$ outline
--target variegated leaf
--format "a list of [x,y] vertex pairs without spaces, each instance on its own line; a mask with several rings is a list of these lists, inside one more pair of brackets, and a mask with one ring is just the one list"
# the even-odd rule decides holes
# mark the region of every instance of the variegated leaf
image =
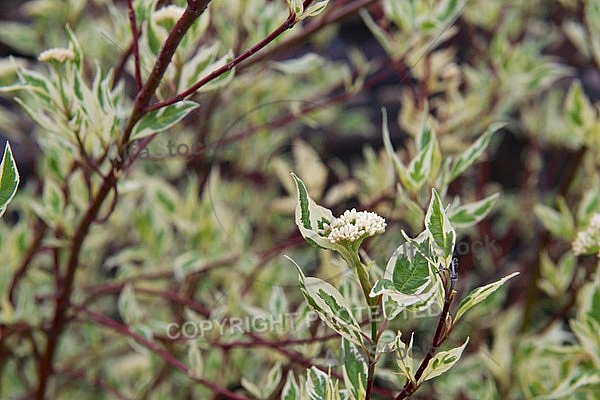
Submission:
[[478,288],[474,290],[465,298],[461,302],[458,310],[454,319],[455,323],[471,308],[477,304],[483,301],[497,290],[507,281],[513,277],[519,274],[519,272],[515,272],[497,281],[487,285]]
[[468,343],[469,339],[468,337],[463,345],[459,347],[450,350],[437,353],[428,363],[427,366],[419,380],[419,384],[425,381],[436,377],[444,373],[450,369],[460,358],[464,349]]

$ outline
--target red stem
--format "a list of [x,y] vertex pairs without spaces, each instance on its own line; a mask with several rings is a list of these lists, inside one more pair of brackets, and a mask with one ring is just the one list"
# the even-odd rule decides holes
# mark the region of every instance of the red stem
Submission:
[[[418,382],[425,370],[429,362],[435,354],[443,342],[447,337],[451,329],[446,329],[446,321],[450,307],[455,296],[456,292],[452,291],[446,298],[442,312],[439,318],[435,333],[428,351],[415,374],[415,381]],[[405,384],[401,391],[394,400],[400,400],[405,398],[412,394],[418,387],[414,385],[408,378]]]
[[293,27],[296,22],[296,15],[290,13],[287,19],[276,29],[263,39],[241,54],[239,55],[230,62],[218,68],[203,78],[198,81],[190,87],[172,98],[164,101],[158,102],[146,108],[145,111],[152,111],[175,103],[183,100],[187,97],[193,94],[201,87],[225,73],[231,70],[237,65],[259,51],[270,43],[287,30]]
[[166,350],[150,340],[130,330],[128,326],[119,323],[111,319],[100,313],[81,307],[74,307],[80,312],[84,313],[95,323],[113,330],[119,334],[131,338],[141,345],[147,348],[171,365],[185,374],[213,391],[214,393],[225,396],[229,399],[234,400],[249,400],[245,397],[242,397],[203,378],[190,375],[190,368],[183,363]]
[[132,0],[127,0],[128,12],[129,19],[132,32],[132,49],[134,57],[135,69],[135,76],[136,84],[139,91],[142,87],[142,82],[140,66],[139,49],[139,35],[137,27],[137,23],[134,9],[132,4]]

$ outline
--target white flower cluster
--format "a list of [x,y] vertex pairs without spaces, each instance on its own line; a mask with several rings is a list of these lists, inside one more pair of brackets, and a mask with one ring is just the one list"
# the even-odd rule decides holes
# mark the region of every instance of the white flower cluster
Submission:
[[52,48],[43,52],[39,55],[38,60],[44,62],[54,62],[63,63],[69,60],[75,60],[75,55],[73,51],[69,49],[63,48]]
[[383,233],[385,230],[386,224],[385,219],[373,212],[362,211],[358,212],[354,208],[351,210],[346,210],[343,215],[333,220],[330,225],[325,224],[323,228],[323,232],[332,244],[338,243],[343,240],[348,241],[356,241],[363,238]]
[[[600,247],[600,213],[595,213],[592,218],[589,227],[584,231],[579,232],[576,238],[572,243],[572,247],[573,251],[576,255],[588,254],[592,251],[597,251]],[[600,250],[598,253],[598,257],[600,257]]]

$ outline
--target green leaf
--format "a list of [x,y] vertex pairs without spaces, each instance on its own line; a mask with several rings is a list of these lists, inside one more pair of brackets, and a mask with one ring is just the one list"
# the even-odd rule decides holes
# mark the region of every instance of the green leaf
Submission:
[[458,0],[449,0],[448,5],[444,11],[440,16],[439,14],[438,20],[441,22],[446,22],[453,17],[457,9],[458,4]]
[[189,372],[191,376],[197,378],[202,377],[203,372],[204,368],[204,361],[201,353],[195,340],[190,340],[188,348],[188,360],[190,368]]
[[272,61],[271,64],[273,68],[287,74],[306,74],[323,66],[325,62],[324,58],[315,53],[311,52],[300,57],[283,61]]
[[364,400],[366,395],[367,367],[367,360],[365,355],[353,344],[346,340],[342,340],[342,353],[344,362],[343,367],[343,376],[346,389],[348,390],[352,400]]
[[534,213],[547,230],[556,236],[568,241],[574,240],[576,233],[574,220],[562,198],[558,199],[560,212],[542,204],[536,204],[534,208]]
[[187,275],[196,272],[201,271],[208,262],[201,252],[197,250],[189,250],[177,256],[173,262],[173,269],[174,275],[177,281],[182,282]]
[[414,360],[410,353],[412,352],[414,339],[414,332],[411,336],[410,341],[407,345],[402,342],[401,337],[401,333],[399,330],[396,337],[396,353],[397,351],[396,360],[397,364],[400,369],[400,373],[414,384],[416,384],[415,371],[414,364]]
[[540,254],[540,269],[541,275],[537,285],[550,296],[560,301],[566,293],[572,280],[572,278],[576,265],[576,258],[572,252],[565,252],[557,264],[556,264],[551,260],[546,249]]
[[383,278],[376,282],[370,294],[371,298],[383,294],[383,302],[386,318],[393,319],[405,309],[417,310],[429,306],[431,301],[435,301],[435,295],[443,291],[438,279],[435,279],[434,269],[437,269],[437,263],[430,256],[431,262],[426,255],[431,252],[428,236],[426,232],[415,239],[407,238],[407,242],[395,250],[388,262]]
[[152,134],[164,131],[170,128],[199,106],[199,104],[191,101],[185,100],[147,113],[135,124],[131,137],[132,140],[143,138]]
[[361,346],[363,345],[363,340],[362,331],[351,311],[351,307],[337,289],[330,284],[320,279],[312,277],[306,277],[298,265],[290,258],[286,256],[296,267],[298,271],[301,290],[308,304],[329,327],[351,342]]
[[448,217],[452,225],[457,228],[466,228],[474,225],[487,216],[496,202],[500,194],[496,193],[481,200],[460,206],[454,209],[450,210]]
[[407,174],[413,186],[413,190],[419,190],[426,181],[435,179],[432,175],[432,165],[434,157],[435,141],[430,140],[425,148],[420,151],[411,161],[408,167]]
[[421,152],[425,151],[424,165],[427,172],[428,182],[434,183],[440,171],[440,167],[442,163],[442,156],[441,152],[435,131],[429,126],[429,107],[427,104],[423,112],[423,117],[419,133],[417,136],[417,145]]
[[17,168],[10,145],[7,141],[6,143],[2,160],[0,164],[0,217],[4,214],[8,205],[16,193],[20,180],[19,174]]
[[571,86],[567,94],[565,101],[565,111],[573,125],[583,128],[591,122],[595,120],[595,111],[584,92],[580,82],[576,80]]
[[320,0],[312,4],[302,12],[302,14],[298,17],[298,21],[300,21],[309,17],[312,17],[317,16],[323,12],[329,1],[330,0]]
[[83,58],[83,51],[80,43],[72,29],[67,24],[66,28],[67,34],[69,41],[69,49],[72,50],[75,55],[74,62],[78,69],[82,68]]
[[288,373],[286,382],[282,390],[281,400],[295,400],[300,399],[300,390],[295,378],[292,369]]
[[429,277],[429,270],[428,261],[421,255],[418,252],[411,261],[405,255],[401,255],[396,262],[393,275],[393,282],[395,289],[401,293],[408,294],[413,294],[419,290],[424,285],[428,283]]
[[384,146],[393,163],[397,175],[400,181],[406,189],[412,192],[416,191],[416,183],[409,178],[407,170],[401,159],[397,155],[392,145],[390,135],[387,116],[386,110],[382,108],[382,129]]
[[45,104],[53,109],[57,109],[57,100],[54,96],[56,92],[53,85],[47,77],[34,71],[28,70],[20,70],[18,74],[21,82],[26,85],[30,92],[31,92]]
[[427,230],[433,239],[436,246],[436,253],[439,253],[440,249],[443,257],[443,267],[448,267],[451,260],[454,249],[456,238],[455,231],[447,217],[440,198],[436,190],[432,188],[432,194],[431,199],[425,219],[426,227]]
[[333,393],[334,389],[333,384],[329,376],[324,372],[320,370],[315,367],[311,367],[307,372],[306,391],[310,400],[323,400],[330,399]]
[[440,352],[433,357],[428,363],[427,366],[419,380],[420,383],[436,377],[444,373],[450,369],[460,358],[464,349],[468,343],[469,339],[468,337],[462,346],[446,351]]
[[184,63],[181,69],[179,82],[180,82],[178,91],[183,91],[194,84],[195,82],[199,80],[203,73],[215,59],[219,48],[219,43],[216,42],[211,45],[207,46],[206,45],[199,48],[194,57]]
[[472,291],[467,297],[462,300],[460,304],[454,320],[455,324],[467,311],[479,303],[483,301],[497,290],[507,281],[513,277],[519,274],[521,272],[515,272],[497,281],[487,285],[478,288]]
[[[200,93],[213,91],[221,88],[229,84],[233,80],[235,72],[235,68],[232,68],[227,71],[219,75],[215,78],[210,81],[206,84],[197,89],[197,92]],[[207,75],[227,64],[234,59],[234,55],[232,50],[229,50],[229,52],[219,59],[207,67],[206,66]]]
[[279,384],[281,380],[281,366],[278,362],[267,372],[266,377],[263,373],[263,377],[260,382],[256,384],[250,381],[244,377],[241,378],[241,382],[242,386],[252,394],[255,398],[260,399],[269,399]]
[[139,322],[142,314],[141,310],[136,299],[133,286],[130,284],[126,284],[123,288],[119,296],[118,303],[118,310],[120,315],[125,322],[129,325],[134,325]]
[[505,123],[493,123],[488,128],[474,143],[456,158],[452,164],[451,171],[448,177],[447,185],[461,174],[469,167],[479,160],[484,151],[487,147],[494,133],[505,126]]
[[586,314],[570,321],[570,326],[585,351],[594,363],[596,369],[600,370],[600,322]]
[[600,285],[596,285],[592,297],[590,307],[587,314],[590,318],[594,319],[599,325],[600,323]]
[[33,28],[29,23],[2,21],[0,27],[0,42],[8,45],[12,48],[17,50],[24,55],[36,56],[40,45],[40,41],[37,36],[37,30]]
[[600,212],[600,186],[594,184],[592,187],[584,191],[583,196],[578,208],[577,215],[577,221],[581,224],[582,222],[587,223],[591,220],[593,214]]
[[330,210],[316,204],[310,197],[304,184],[301,179],[297,177],[294,173],[290,173],[296,185],[298,200],[295,212],[295,221],[302,235],[307,242],[320,248],[338,250],[341,246],[333,244],[326,238],[320,235],[318,231],[325,223],[330,224],[334,217]]
[[282,315],[288,312],[289,307],[288,305],[288,301],[284,292],[280,286],[274,286],[268,304],[268,308],[272,315]]

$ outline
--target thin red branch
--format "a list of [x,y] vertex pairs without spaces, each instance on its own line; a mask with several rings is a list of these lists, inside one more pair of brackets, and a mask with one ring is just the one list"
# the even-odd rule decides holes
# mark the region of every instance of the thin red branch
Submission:
[[232,400],[248,400],[248,398],[240,396],[205,379],[201,377],[193,376],[189,367],[184,364],[165,349],[152,341],[134,332],[127,326],[113,320],[100,313],[81,307],[74,307],[79,312],[88,316],[90,320],[97,324],[108,328],[116,332],[121,335],[128,337],[134,340],[139,344],[147,348],[166,362],[182,372],[192,379],[212,390],[216,394],[222,395]]
[[[419,366],[415,374],[414,379],[418,382],[425,370],[429,362],[433,357],[443,342],[447,337],[452,327],[447,327],[447,318],[450,308],[456,294],[456,291],[451,291],[446,297],[443,309],[440,315],[434,336],[433,337],[428,351]],[[399,400],[404,399],[413,393],[418,387],[413,384],[408,378],[400,393],[396,396],[395,400]]]
[[133,7],[132,0],[127,0],[128,13],[132,34],[132,48],[134,59],[135,78],[137,89],[141,91],[142,85],[141,70],[140,66],[139,47],[139,35],[136,18],[135,12]]
[[149,107],[147,107],[145,111],[152,111],[175,103],[183,100],[187,97],[193,94],[201,87],[232,69],[237,65],[262,49],[286,31],[294,26],[296,22],[296,18],[295,14],[290,13],[287,19],[278,27],[263,39],[236,57],[230,62],[218,68],[203,78],[198,81],[190,87],[172,98],[164,101],[158,102]]

